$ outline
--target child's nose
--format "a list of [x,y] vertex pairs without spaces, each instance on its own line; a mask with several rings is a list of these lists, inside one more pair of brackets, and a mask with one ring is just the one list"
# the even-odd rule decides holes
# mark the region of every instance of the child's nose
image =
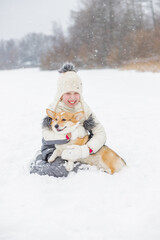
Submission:
[[74,100],[76,98],[73,96],[71,96],[70,100]]

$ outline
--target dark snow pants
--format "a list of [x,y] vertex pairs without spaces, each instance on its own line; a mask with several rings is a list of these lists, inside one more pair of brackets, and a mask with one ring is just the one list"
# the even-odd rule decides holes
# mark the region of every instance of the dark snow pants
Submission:
[[[31,164],[30,169],[30,173],[35,173],[41,175],[46,175],[56,177],[67,177],[69,173],[66,169],[65,166],[65,160],[64,160],[59,157],[57,157],[55,161],[51,163],[50,163],[47,161],[42,159],[42,154],[40,150],[39,152],[34,160]],[[82,170],[84,166],[84,164],[79,163],[75,163],[75,166],[73,170],[71,171],[76,172],[79,170]]]

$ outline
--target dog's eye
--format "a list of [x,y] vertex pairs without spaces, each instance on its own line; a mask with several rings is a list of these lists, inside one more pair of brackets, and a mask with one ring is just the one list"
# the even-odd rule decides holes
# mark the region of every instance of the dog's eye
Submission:
[[66,119],[62,119],[62,121],[66,121]]
[[57,121],[57,117],[55,120]]

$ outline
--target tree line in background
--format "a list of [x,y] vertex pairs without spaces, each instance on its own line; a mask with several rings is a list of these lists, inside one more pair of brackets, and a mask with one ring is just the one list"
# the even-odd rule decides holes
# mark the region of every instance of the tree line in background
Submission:
[[81,0],[81,8],[77,11],[71,11],[71,23],[65,35],[58,23],[53,25],[53,34],[49,36],[35,33],[29,34],[20,40],[14,40],[12,39],[7,41],[1,40],[0,43],[0,69],[9,69],[25,67],[39,67],[43,70],[53,70],[59,68],[62,64],[62,63],[67,61],[75,63],[80,68],[93,68],[116,67],[121,66],[127,62],[132,61],[136,61],[140,59],[146,60],[151,59],[160,59],[160,4],[159,0]]

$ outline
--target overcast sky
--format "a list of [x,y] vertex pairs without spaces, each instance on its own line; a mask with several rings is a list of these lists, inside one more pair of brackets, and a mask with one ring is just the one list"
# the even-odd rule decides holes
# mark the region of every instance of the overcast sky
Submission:
[[41,32],[47,34],[52,34],[52,23],[55,21],[61,24],[64,30],[65,30],[70,23],[70,10],[77,10],[79,6],[78,4],[79,0],[0,0],[0,39],[20,38],[28,33],[35,32],[39,33]]

